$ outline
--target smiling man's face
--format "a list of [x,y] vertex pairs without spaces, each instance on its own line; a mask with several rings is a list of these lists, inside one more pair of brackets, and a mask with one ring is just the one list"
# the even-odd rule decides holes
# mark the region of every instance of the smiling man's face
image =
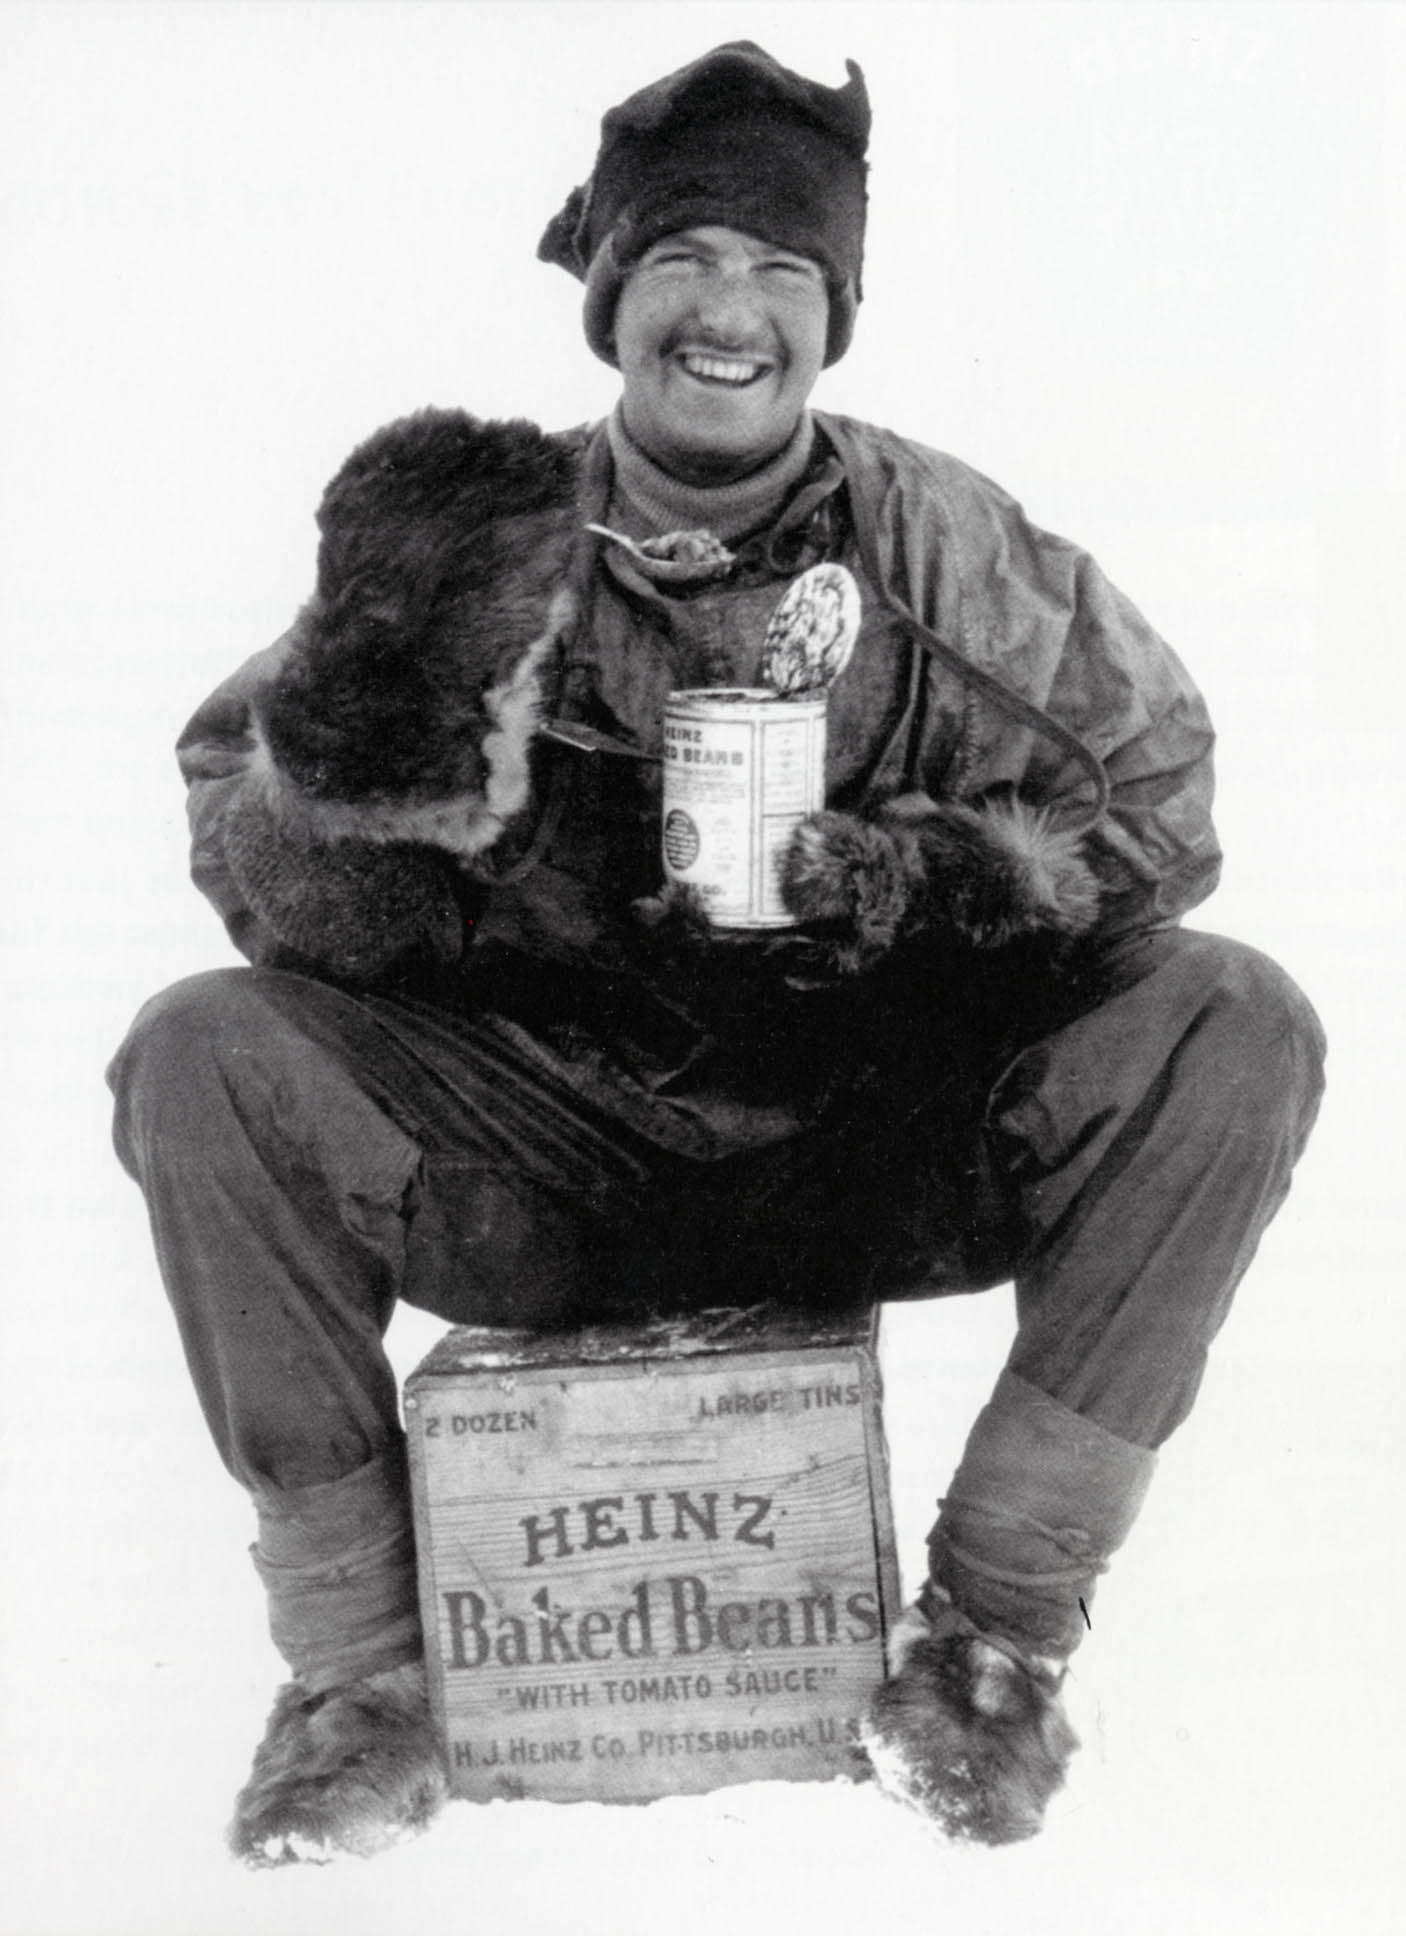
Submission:
[[726,227],[708,225],[669,236],[650,247],[627,276],[615,312],[615,349],[624,384],[624,420],[631,437],[662,468],[686,483],[729,483],[759,468],[788,443],[825,359],[830,305],[822,269],[811,260]]

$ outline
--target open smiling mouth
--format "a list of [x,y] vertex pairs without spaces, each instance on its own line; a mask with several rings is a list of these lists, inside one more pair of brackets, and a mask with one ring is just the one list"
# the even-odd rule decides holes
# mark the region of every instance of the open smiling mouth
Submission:
[[698,380],[733,387],[744,387],[754,382],[771,367],[765,362],[755,359],[686,352],[679,359],[688,374]]

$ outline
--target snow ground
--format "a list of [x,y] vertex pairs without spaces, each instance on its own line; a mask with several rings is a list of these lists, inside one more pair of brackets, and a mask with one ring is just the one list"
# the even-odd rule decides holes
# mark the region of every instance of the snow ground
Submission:
[[[0,1936],[348,1936],[426,1928],[627,1936],[851,1930],[1371,1936],[1401,1927],[1401,1505],[1399,1153],[1402,763],[1385,586],[1405,507],[1399,350],[1402,138],[1385,110],[1403,53],[1402,10],[1363,5],[643,6],[10,6],[0,10],[6,304],[0,483],[7,705],[3,731],[6,1337],[0,1436]],[[609,406],[612,380],[579,349],[575,292],[530,261],[539,225],[587,164],[602,107],[718,40],[746,34],[824,79],[864,61],[878,114],[868,291],[858,344],[821,399],[956,450],[1020,490],[1037,518],[1082,537],[1194,664],[1221,723],[1226,885],[1199,918],[1275,953],[1315,997],[1332,1039],[1329,1102],[1292,1196],[1247,1280],[1191,1424],[1171,1442],[1142,1520],[1099,1594],[1069,1696],[1086,1747],[1042,1839],[1008,1852],[949,1849],[867,1787],[767,1784],[636,1808],[453,1805],[429,1837],[366,1865],[248,1877],[226,1860],[219,1837],[279,1674],[248,1556],[249,1513],[210,1455],[155,1279],[140,1200],[111,1158],[101,1069],[141,998],[228,954],[188,887],[170,740],[193,705],[243,654],[279,631],[309,582],[312,507],[322,480],[365,428],[428,399],[562,423]],[[911,1585],[935,1498],[1006,1351],[1009,1294],[894,1310],[886,1323],[887,1416],[901,1552]],[[408,1372],[438,1328],[403,1312],[391,1345]]]

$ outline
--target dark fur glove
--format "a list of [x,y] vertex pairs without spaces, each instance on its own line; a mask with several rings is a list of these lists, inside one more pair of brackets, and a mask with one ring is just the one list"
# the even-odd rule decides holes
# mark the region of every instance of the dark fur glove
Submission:
[[575,600],[566,585],[576,526],[574,445],[524,421],[486,422],[461,411],[426,410],[380,430],[353,453],[323,496],[316,591],[287,635],[277,668],[253,700],[245,780],[224,827],[227,860],[253,912],[286,948],[353,982],[375,982],[399,965],[454,962],[465,945],[461,865],[487,850],[531,803],[531,747],[561,637],[574,620]]
[[[484,421],[459,411],[425,411],[386,427],[358,448],[329,486],[318,515],[321,529],[316,594],[300,615],[286,661],[260,700],[257,723],[276,769],[308,799],[348,808],[376,821],[371,837],[423,839],[469,855],[489,844],[526,799],[526,757],[555,643],[572,610],[564,585],[576,529],[574,449],[525,421]],[[416,809],[423,825],[405,834],[395,817]]]
[[1047,814],[1013,798],[971,807],[912,794],[891,802],[871,821],[831,810],[813,815],[798,828],[782,861],[782,893],[787,908],[825,944],[839,973],[858,973],[872,967],[902,940],[925,933],[949,936],[978,949],[996,949],[1020,939],[1072,940],[1090,931],[1098,915],[1099,886],[1081,851],[1081,836],[1051,829]]
[[255,915],[285,947],[352,983],[373,983],[411,956],[424,961],[453,962],[464,945],[464,926],[445,858],[424,847],[325,838],[276,811],[251,788],[231,811],[225,827],[225,852],[236,881]]

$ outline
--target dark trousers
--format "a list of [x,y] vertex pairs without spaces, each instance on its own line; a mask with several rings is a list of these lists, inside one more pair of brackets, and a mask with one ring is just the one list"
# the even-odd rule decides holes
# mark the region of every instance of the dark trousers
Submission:
[[1321,1097],[1323,1036],[1309,1004],[1276,965],[1244,946],[1195,931],[1166,931],[1131,943],[1093,997],[973,1080],[913,1082],[889,1104],[876,1095],[783,1142],[710,1163],[668,1154],[577,1094],[502,1029],[425,1006],[347,993],[301,976],[241,968],[181,982],[143,1009],[112,1067],[118,1154],[146,1193],[161,1271],[212,1435],[229,1470],[258,1495],[338,1480],[400,1442],[396,1387],[381,1341],[397,1297],[457,1322],[538,1326],[614,1317],[666,1304],[750,1302],[766,1296],[848,1302],[966,1290],[1015,1279],[1018,1320],[1009,1369],[1062,1404],[1136,1446],[1156,1447],[1187,1414],[1236,1285],[1286,1191]]

